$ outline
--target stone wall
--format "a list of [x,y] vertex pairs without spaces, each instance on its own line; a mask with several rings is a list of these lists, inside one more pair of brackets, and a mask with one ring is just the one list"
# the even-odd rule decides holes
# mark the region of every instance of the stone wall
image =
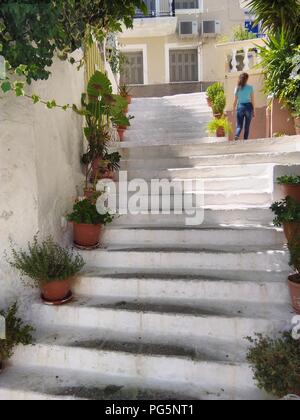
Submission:
[[[62,228],[61,219],[72,206],[72,201],[81,185],[83,178],[80,165],[80,155],[82,148],[82,119],[71,111],[65,112],[59,109],[51,110],[40,104],[34,105],[25,98],[16,98],[12,95],[7,95],[0,101],[0,121],[1,125],[0,138],[0,306],[15,298],[19,300],[22,306],[26,306],[27,296],[37,292],[23,286],[17,273],[13,272],[6,263],[4,252],[9,246],[9,238],[22,247],[39,231],[41,238],[52,234],[56,240],[66,244],[69,240],[68,232]],[[76,67],[58,60],[53,65],[51,78],[47,81],[34,84],[29,90],[47,99],[55,99],[59,104],[73,103],[80,104],[80,96],[84,89],[84,71],[77,71]]]

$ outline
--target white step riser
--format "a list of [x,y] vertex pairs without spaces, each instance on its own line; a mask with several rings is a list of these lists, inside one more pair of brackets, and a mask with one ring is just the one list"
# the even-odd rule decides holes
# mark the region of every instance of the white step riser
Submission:
[[[147,170],[142,169],[138,170],[129,170],[127,174],[129,180],[139,178],[147,180],[156,179],[200,179],[204,178],[208,180],[213,179],[217,181],[220,178],[228,178],[235,179],[232,177],[246,177],[244,178],[253,177],[268,177],[271,183],[273,179],[273,172],[272,168],[265,165],[238,165],[234,166],[228,166],[222,167],[218,166],[214,167],[202,167],[189,169],[189,168],[178,169],[160,170],[159,169]],[[123,167],[126,171],[126,162]]]
[[288,271],[288,254],[282,251],[249,253],[237,254],[239,253],[206,252],[198,253],[188,252],[184,253],[178,252],[153,252],[149,251],[139,252],[114,251],[114,252],[97,251],[81,252],[85,260],[90,266],[101,267],[137,268],[144,269],[163,269],[172,268],[172,270],[188,268],[192,270],[201,269],[233,270],[274,271]]
[[37,366],[49,368],[68,369],[74,369],[92,373],[99,372],[104,375],[108,375],[135,379],[141,379],[155,382],[163,381],[170,382],[184,386],[193,383],[195,393],[203,391],[203,384],[209,388],[224,388],[233,387],[238,391],[244,388],[256,388],[252,379],[253,375],[249,367],[245,365],[239,365],[235,366],[218,363],[193,361],[174,357],[135,355],[109,351],[101,351],[79,348],[61,347],[42,345],[38,345],[34,347],[21,348],[16,353],[13,359],[14,366]]
[[[272,212],[268,209],[249,209],[245,210],[206,210],[204,216],[204,221],[203,226],[226,225],[271,225],[273,218]],[[186,215],[177,215],[173,214],[167,215],[129,215],[131,214],[122,216],[114,221],[115,226],[121,225],[138,226],[140,225],[145,226],[172,226],[181,227],[186,226]]]
[[236,342],[238,345],[247,344],[242,337],[253,336],[255,332],[271,334],[280,331],[289,327],[289,318],[284,316],[284,320],[239,318],[232,318],[213,316],[196,317],[191,315],[158,313],[147,313],[122,310],[117,310],[68,305],[58,308],[46,307],[40,304],[35,304],[32,308],[31,318],[35,325],[55,326],[59,332],[59,327],[67,327],[97,329],[101,331],[107,331],[107,338],[118,337],[122,334],[133,339],[141,338],[145,341],[172,345],[197,346],[197,341],[207,337]]
[[17,390],[8,388],[6,389],[1,388],[0,391],[0,401],[59,401],[63,400],[68,401],[79,400],[71,397],[56,397],[52,395],[49,395],[41,393],[22,390]]
[[78,279],[73,287],[74,294],[94,296],[102,296],[115,297],[121,300],[125,298],[132,299],[157,300],[161,299],[173,304],[179,304],[195,302],[199,299],[204,300],[217,300],[227,302],[240,301],[242,296],[244,302],[258,302],[263,304],[270,302],[289,305],[290,301],[289,291],[285,283],[284,273],[282,283],[277,282],[271,283],[220,281],[197,281],[175,280],[139,279],[113,279],[97,277],[83,277]]
[[106,228],[101,242],[104,246],[115,245],[141,245],[174,246],[175,243],[179,246],[189,245],[187,246],[203,246],[207,247],[212,246],[224,246],[229,245],[244,246],[265,246],[282,245],[286,242],[284,236],[281,232],[274,230],[226,230],[214,230],[204,229],[192,230],[188,229],[184,230],[172,230],[164,229],[158,230],[146,229]]
[[121,144],[123,158],[128,159],[150,159],[158,159],[176,157],[207,156],[219,155],[223,153],[229,155],[233,155],[239,153],[258,153],[267,155],[273,152],[278,152],[282,153],[287,152],[297,152],[297,144],[290,138],[285,138],[285,141],[271,139],[267,141],[260,141],[262,140],[236,143],[237,142],[225,142],[209,145],[208,143],[205,147],[202,145],[165,145],[155,146],[137,147],[135,146],[126,148],[126,143]]
[[168,157],[164,159],[158,158],[144,160],[146,158],[126,160],[126,165],[122,168],[132,170],[143,169],[158,169],[163,170],[167,168],[190,168],[192,169],[198,166],[202,166],[206,167],[210,165],[214,167],[219,165],[221,170],[223,166],[262,164],[272,164],[297,165],[300,161],[300,152],[292,152],[294,153],[281,154],[267,153],[259,155],[254,153],[235,155],[226,155],[183,157],[185,158],[172,158]]

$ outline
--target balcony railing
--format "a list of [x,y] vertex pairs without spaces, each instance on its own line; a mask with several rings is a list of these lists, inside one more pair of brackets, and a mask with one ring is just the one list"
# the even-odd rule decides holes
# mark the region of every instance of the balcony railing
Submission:
[[149,18],[175,16],[176,14],[175,0],[144,0],[147,6],[148,12],[145,16],[142,11],[138,10],[137,10],[135,18]]

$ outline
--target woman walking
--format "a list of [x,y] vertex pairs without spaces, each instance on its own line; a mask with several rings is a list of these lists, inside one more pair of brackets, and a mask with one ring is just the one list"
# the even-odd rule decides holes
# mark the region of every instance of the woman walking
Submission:
[[254,90],[253,86],[248,84],[249,76],[247,73],[242,73],[239,78],[238,85],[235,91],[235,95],[234,110],[237,110],[237,128],[236,133],[235,140],[239,140],[242,131],[244,128],[244,140],[248,140],[249,136],[252,119],[255,118],[255,105]]

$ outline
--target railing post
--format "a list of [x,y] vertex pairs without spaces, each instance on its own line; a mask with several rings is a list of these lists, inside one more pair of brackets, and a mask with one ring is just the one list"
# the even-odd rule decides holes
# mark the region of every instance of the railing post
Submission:
[[234,49],[232,51],[232,73],[234,73],[238,71],[237,67],[238,63],[237,60],[237,51],[238,50]]
[[250,63],[248,55],[249,53],[249,47],[244,47],[244,52],[245,56],[243,64],[244,64],[244,69],[242,70],[247,71],[250,69]]

